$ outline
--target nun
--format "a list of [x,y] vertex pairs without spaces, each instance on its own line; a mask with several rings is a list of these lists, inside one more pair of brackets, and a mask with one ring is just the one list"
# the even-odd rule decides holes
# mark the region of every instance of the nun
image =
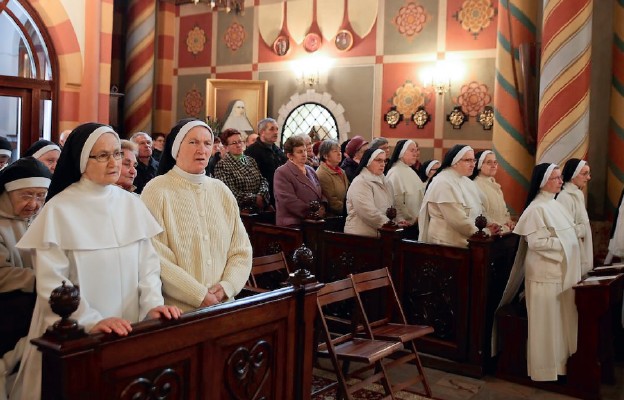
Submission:
[[511,303],[516,297],[524,281],[526,305],[528,320],[527,363],[528,375],[535,381],[556,381],[559,375],[566,375],[566,365],[568,357],[576,352],[577,344],[578,318],[574,297],[573,286],[581,280],[580,246],[573,218],[561,203],[555,200],[555,195],[560,192],[563,183],[561,171],[556,164],[543,163],[536,166],[533,172],[525,210],[520,217],[514,230],[521,238],[514,264],[499,307]]
[[397,210],[397,217],[401,220],[406,221],[409,226],[413,226],[417,221],[419,211],[421,207],[425,184],[421,180],[416,172],[411,168],[418,160],[420,151],[417,143],[411,140],[399,140],[386,167],[387,172],[386,177],[387,181],[391,184],[394,197],[394,205]]
[[34,143],[24,154],[24,156],[31,156],[40,161],[49,169],[52,174],[54,173],[57,163],[59,159],[61,150],[59,146],[52,142],[47,140],[41,139]]
[[[347,215],[344,229],[345,233],[374,237],[379,235],[378,230],[390,220],[386,215],[386,210],[394,205],[393,194],[390,184],[386,180],[383,173],[385,166],[386,154],[383,149],[369,149],[365,151],[355,172],[355,177],[348,189],[346,199]],[[406,221],[400,221],[399,225],[403,227],[407,226]]]
[[113,333],[124,337],[133,330],[130,324],[148,318],[179,318],[180,310],[176,307],[164,306],[161,291],[159,259],[149,239],[161,230],[139,198],[115,185],[118,178],[122,153],[118,136],[111,127],[95,123],[87,123],[77,127],[67,139],[49,188],[46,205],[17,244],[18,249],[34,249],[37,298],[24,355],[10,398],[21,399],[37,399],[41,397],[41,354],[29,341],[40,336],[60,317],[53,313],[48,302],[51,292],[64,281],[80,287],[81,301],[79,307],[71,316],[90,333]]
[[154,217],[164,230],[152,239],[159,256],[162,270],[163,292],[166,301],[186,311],[231,300],[239,293],[249,278],[252,262],[252,250],[249,238],[240,218],[238,205],[233,194],[221,180],[206,177],[205,170],[210,156],[214,138],[212,131],[205,122],[195,119],[185,119],[178,122],[167,137],[157,176],[146,185],[141,197]]
[[6,137],[0,136],[0,172],[9,165],[11,161],[12,153],[12,146],[10,142]]
[[[431,179],[426,189],[419,215],[419,240],[424,242],[459,247],[468,247],[468,239],[476,232],[475,219],[484,212],[479,192],[474,182],[469,179],[475,166],[476,161],[473,149],[469,146],[463,145],[455,145],[447,152],[439,169]],[[489,222],[485,230],[489,233],[495,235],[500,233],[500,226],[495,223]]]
[[484,215],[489,222],[495,223],[502,227],[502,233],[507,233],[513,230],[515,226],[515,222],[511,218],[503,194],[500,184],[495,180],[495,176],[498,170],[498,163],[495,153],[490,150],[484,150],[475,154],[477,163],[473,173],[470,177],[473,180],[480,191]]
[[580,240],[581,262],[581,269],[583,276],[593,269],[593,247],[592,232],[585,201],[585,197],[583,191],[591,178],[590,168],[586,161],[575,158],[571,158],[565,163],[562,174],[563,181],[563,185],[562,189],[556,198],[567,210],[573,218],[574,222],[577,227],[578,237]]
[[45,165],[32,157],[25,157],[14,162],[0,173],[0,294],[17,290],[28,292],[34,292],[35,274],[33,268],[33,261],[29,250],[16,248],[16,243],[22,238],[28,227],[43,205],[45,200],[52,175]]
[[[428,160],[421,164],[418,170],[418,174],[420,178],[423,183],[428,183],[430,179],[438,170],[441,164],[439,160],[434,159]],[[424,187],[423,192],[424,194]]]
[[[620,195],[614,214],[613,221],[614,221],[610,232],[610,238],[608,246],[608,253],[604,261],[604,265],[611,265],[614,256],[619,257],[620,259],[624,258],[624,188]],[[624,308],[623,310],[623,326],[624,324]]]

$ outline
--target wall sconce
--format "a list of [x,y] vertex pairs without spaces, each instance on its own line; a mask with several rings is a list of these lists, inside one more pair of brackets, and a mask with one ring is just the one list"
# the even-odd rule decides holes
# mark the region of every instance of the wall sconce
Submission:
[[291,67],[295,75],[297,81],[306,87],[311,88],[319,84],[321,79],[321,75],[329,70],[333,62],[328,58],[314,54],[314,55],[300,59],[300,60],[292,62]]
[[424,87],[431,87],[436,94],[442,95],[450,91],[451,87],[451,80],[458,80],[462,78],[464,69],[463,64],[459,61],[454,61],[438,60],[434,66],[423,70],[421,74],[421,77]]

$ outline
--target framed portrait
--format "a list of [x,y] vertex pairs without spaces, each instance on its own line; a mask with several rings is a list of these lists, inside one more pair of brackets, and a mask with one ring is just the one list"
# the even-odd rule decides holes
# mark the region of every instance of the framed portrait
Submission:
[[221,129],[234,128],[245,134],[256,130],[257,124],[260,120],[266,118],[267,112],[267,95],[268,81],[264,80],[211,79],[207,79],[206,102],[206,114],[211,120],[218,119]]

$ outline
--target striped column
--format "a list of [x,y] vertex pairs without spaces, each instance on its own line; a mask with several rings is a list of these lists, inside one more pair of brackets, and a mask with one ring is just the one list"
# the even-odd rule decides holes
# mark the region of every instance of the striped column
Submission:
[[152,132],[152,114],[154,71],[156,5],[155,0],[130,0],[128,7],[128,29],[126,46],[125,85],[124,112],[125,116],[124,123],[124,130],[127,135],[139,131]]
[[534,161],[535,139],[530,136],[529,121],[534,118],[534,108],[523,104],[528,92],[532,93],[531,86],[532,78],[524,75],[519,59],[519,47],[523,44],[530,45],[536,43],[537,0],[500,0],[498,11],[498,27],[494,105],[495,111],[495,123],[493,129],[493,147],[500,165],[496,179],[502,186],[508,206],[512,214],[518,215],[523,211]]
[[624,76],[624,0],[618,0],[614,2],[614,10],[613,27],[614,31],[613,44],[613,58],[612,62],[613,68],[612,78],[610,116],[610,123],[608,137],[607,191],[608,209],[612,211],[616,206],[624,183]]
[[161,1],[158,2],[157,35],[157,56],[155,76],[155,94],[153,124],[153,132],[168,133],[173,125],[173,93],[174,61],[175,29],[175,4]]
[[572,157],[583,158],[587,155],[589,120],[589,97],[590,73],[592,0],[550,0],[544,2],[540,76],[537,162],[552,162],[560,164]]

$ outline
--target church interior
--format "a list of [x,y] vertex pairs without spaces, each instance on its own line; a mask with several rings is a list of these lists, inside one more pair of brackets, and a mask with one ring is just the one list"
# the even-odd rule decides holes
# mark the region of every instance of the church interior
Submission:
[[[369,141],[382,136],[394,147],[401,139],[412,139],[420,147],[420,160],[442,159],[449,148],[461,143],[477,150],[492,149],[500,163],[497,176],[512,216],[517,219],[524,209],[534,165],[545,162],[560,164],[573,157],[586,160],[593,175],[585,192],[597,267],[606,257],[612,222],[624,185],[624,4],[620,0],[5,0],[0,3],[0,29],[4,35],[0,68],[0,135],[10,140],[18,157],[40,138],[58,142],[61,133],[87,121],[111,125],[122,139],[138,131],[168,134],[179,119],[193,117],[217,127],[228,118],[236,100],[243,99],[248,134],[267,116],[278,121],[280,148],[291,135],[302,133],[343,142],[358,135]],[[262,216],[242,215],[255,254],[273,248],[286,254],[294,285],[187,315],[181,324],[143,321],[136,334],[120,339],[99,337],[49,337],[38,342],[54,372],[43,379],[51,398],[113,398],[151,398],[130,396],[160,390],[163,398],[329,399],[338,397],[311,397],[309,389],[321,382],[315,345],[315,299],[323,284],[374,268],[388,267],[409,321],[435,327],[435,334],[416,340],[431,388],[428,395],[440,399],[549,399],[582,398],[624,399],[624,334],[616,312],[621,312],[624,277],[590,283],[576,290],[579,313],[579,351],[568,365],[569,376],[553,383],[533,384],[526,376],[526,345],[515,346],[513,340],[526,341],[526,315],[495,313],[514,259],[517,237],[471,238],[469,249],[443,249],[402,240],[395,227],[381,233],[379,238],[352,238],[332,230],[331,222],[306,221],[300,229],[272,227]],[[500,358],[490,347],[492,325],[497,317],[499,329],[507,333]],[[403,377],[417,373],[414,361],[392,374]],[[379,313],[386,304],[364,298]],[[212,376],[211,366],[223,362],[223,371]],[[381,394],[369,389],[365,398],[382,398]],[[602,270],[609,278],[624,270]],[[314,257],[303,256],[303,243]],[[405,399],[425,398],[405,392]]]

